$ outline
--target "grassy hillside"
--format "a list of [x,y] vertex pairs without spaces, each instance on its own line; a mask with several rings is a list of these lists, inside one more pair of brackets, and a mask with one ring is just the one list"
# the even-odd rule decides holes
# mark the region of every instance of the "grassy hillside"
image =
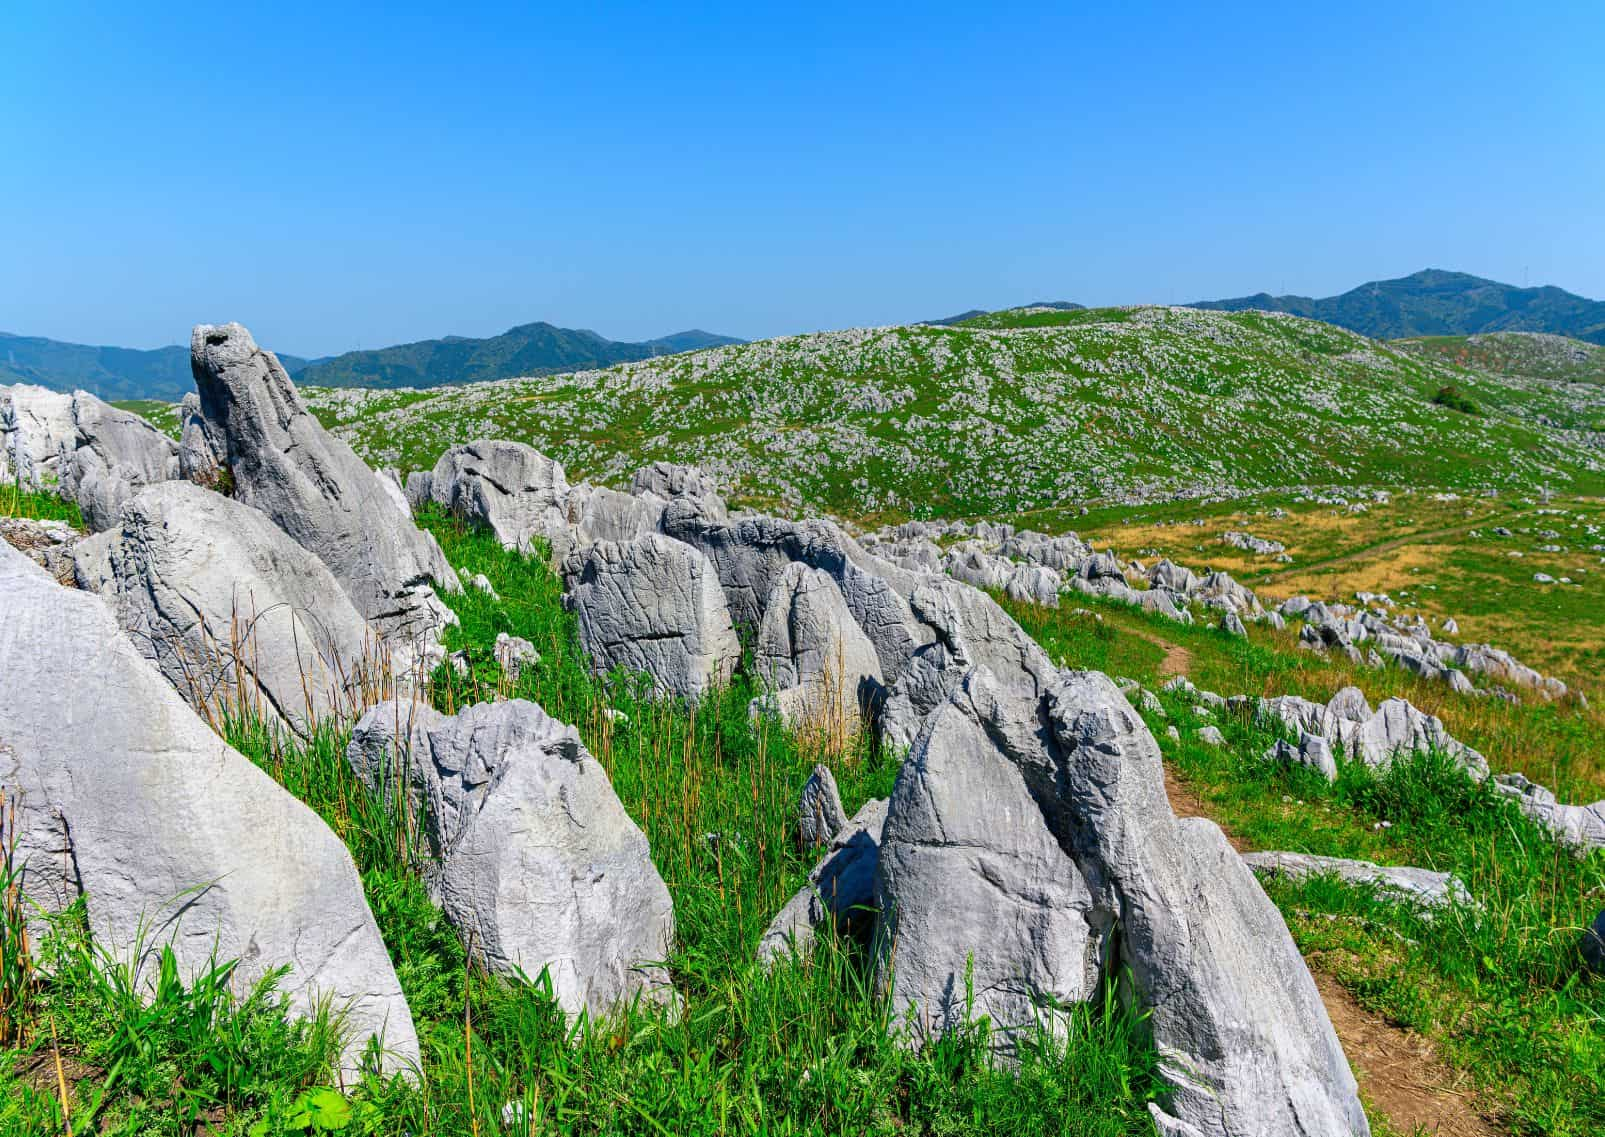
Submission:
[[1605,384],[1605,347],[1572,338],[1542,333],[1507,332],[1460,336],[1432,336],[1398,341],[1397,346],[1465,368],[1497,374],[1567,383]]
[[[1591,493],[1603,485],[1600,452],[1541,423],[1543,416],[1567,403],[1551,390],[1470,372],[1323,324],[1277,315],[1139,308],[1085,311],[1022,310],[984,315],[955,328],[926,325],[812,334],[731,346],[598,370],[429,391],[309,391],[319,415],[373,464],[425,468],[450,444],[484,436],[523,440],[563,460],[575,475],[617,483],[647,459],[694,462],[715,471],[746,501],[857,518],[997,514],[1090,500],[1226,495],[1297,485],[1426,485],[1470,491],[1551,484]],[[1432,401],[1453,383],[1483,409],[1474,415]]]
[[1520,288],[1463,273],[1429,269],[1395,280],[1369,282],[1338,296],[1317,299],[1299,296],[1272,296],[1265,293],[1224,300],[1196,302],[1192,307],[1229,311],[1253,309],[1286,312],[1328,322],[1380,338],[1467,334],[1502,331],[1548,332],[1605,344],[1605,302],[1591,300],[1555,287]]

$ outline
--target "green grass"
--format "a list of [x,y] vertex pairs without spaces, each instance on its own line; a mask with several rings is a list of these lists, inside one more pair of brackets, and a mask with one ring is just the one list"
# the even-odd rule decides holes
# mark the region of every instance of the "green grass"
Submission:
[[[317,810],[349,845],[416,1019],[424,1057],[424,1081],[414,1087],[369,1076],[353,1088],[344,1130],[389,1133],[978,1133],[1149,1134],[1145,1102],[1158,1092],[1154,1058],[1140,1021],[1113,1001],[1078,1010],[1064,1039],[1030,1042],[1017,1069],[994,1065],[984,1021],[918,1054],[900,1043],[860,945],[828,937],[809,959],[765,970],[752,959],[762,929],[805,877],[811,862],[793,847],[795,797],[819,757],[768,720],[756,728],[746,714],[757,684],[745,673],[692,709],[649,699],[629,676],[592,676],[555,577],[543,564],[502,550],[490,537],[429,517],[453,564],[489,575],[501,599],[470,590],[451,600],[462,622],[450,644],[468,651],[473,671],[466,681],[442,679],[435,698],[445,709],[494,692],[532,698],[578,727],[633,818],[643,827],[675,903],[678,941],[668,962],[682,1001],[675,1011],[635,1005],[608,1019],[568,1024],[540,980],[514,984],[467,969],[462,948],[426,895],[417,843],[400,820],[361,787],[343,764],[344,733],[328,725],[296,744],[249,723],[231,727],[231,741]],[[27,1040],[0,1057],[0,1131],[33,1134],[61,1132],[47,1023],[54,1022],[70,1064],[76,1132],[187,1133],[184,1121],[157,1116],[174,1101],[228,1133],[304,1131],[330,1102],[324,1027],[286,1025],[268,990],[240,1007],[217,1010],[212,990],[171,992],[125,1030],[130,1012],[115,983],[72,971],[38,985]],[[864,748],[830,757],[848,809],[889,790],[896,760]],[[541,651],[541,662],[509,684],[489,654],[499,630],[526,637]],[[122,1067],[96,1041],[119,1030],[139,1043],[118,1051]],[[206,1014],[220,1038],[268,1039],[232,1049],[193,1027]],[[504,1130],[503,1110],[510,1102],[526,1121]],[[229,1072],[196,1080],[197,1064]]]
[[59,520],[69,522],[74,528],[83,529],[83,522],[81,513],[76,503],[65,499],[52,492],[43,492],[24,489],[19,481],[6,482],[0,480],[0,517],[22,518],[34,520]]

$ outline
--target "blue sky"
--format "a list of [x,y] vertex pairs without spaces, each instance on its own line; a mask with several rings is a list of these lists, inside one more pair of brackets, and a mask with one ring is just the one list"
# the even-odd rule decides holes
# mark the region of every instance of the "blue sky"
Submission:
[[279,350],[313,355],[448,334],[485,335],[537,319],[634,339],[694,326],[746,337],[909,320],[1047,298],[1109,303],[1185,301],[1265,290],[1324,295],[1431,265],[1605,295],[1605,4],[835,4],[184,5],[8,1],[0,10],[0,330],[144,348],[184,340],[192,322],[239,319]]

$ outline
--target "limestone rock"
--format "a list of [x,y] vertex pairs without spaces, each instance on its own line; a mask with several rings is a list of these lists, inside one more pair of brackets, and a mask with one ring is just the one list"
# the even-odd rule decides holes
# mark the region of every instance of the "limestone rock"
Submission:
[[828,767],[822,764],[815,764],[798,802],[798,836],[800,846],[805,849],[829,845],[847,823],[836,782]]
[[146,487],[123,505],[117,526],[76,544],[72,555],[77,586],[103,595],[133,645],[206,720],[221,724],[226,713],[243,707],[302,731],[320,719],[360,714],[367,694],[381,698],[388,681],[387,666],[366,622],[325,565],[257,511],[185,480]]
[[436,595],[430,581],[455,592],[461,587],[433,538],[419,530],[347,444],[328,434],[305,406],[276,357],[258,347],[242,325],[196,326],[191,343],[192,369],[212,438],[219,440],[232,475],[235,498],[263,513],[329,567],[356,607],[398,653],[428,654],[438,642],[441,627],[455,620]]
[[437,461],[427,482],[429,498],[453,515],[490,528],[504,547],[528,551],[534,539],[550,539],[565,530],[564,503],[570,488],[562,465],[524,444],[510,441],[479,440],[449,448]]
[[343,1060],[353,1068],[367,1038],[381,1035],[388,1069],[416,1068],[419,1058],[411,1017],[347,849],[315,814],[217,737],[135,649],[98,597],[60,587],[21,554],[0,543],[0,755],[0,792],[19,806],[18,849],[26,895],[47,912],[58,912],[83,895],[95,942],[119,958],[129,958],[144,932],[143,950],[170,942],[186,982],[216,959],[239,959],[238,983],[247,984],[274,967],[289,966],[280,988],[297,1011],[308,1011],[324,996],[347,1008],[351,1039]]
[[63,485],[79,506],[87,529],[97,532],[115,524],[121,504],[140,488],[181,477],[177,445],[145,420],[129,412],[115,408],[84,392],[75,393],[72,405],[77,444],[68,458],[62,479]]
[[570,554],[563,568],[569,583],[569,601],[579,618],[581,640],[599,674],[618,666],[649,675],[660,692],[695,699],[715,685],[729,682],[741,651],[720,584],[707,557],[684,543],[653,534],[628,543],[601,541]]
[[603,1013],[638,992],[658,1000],[671,994],[662,965],[673,939],[671,896],[650,859],[647,838],[626,814],[600,764],[585,749],[573,727],[555,721],[533,702],[513,700],[472,706],[450,718],[423,704],[397,701],[377,705],[355,726],[347,756],[352,768],[378,793],[403,784],[438,866],[430,878],[431,892],[481,964],[501,975],[521,972],[533,979],[547,968],[557,1000],[567,1013]]
[[808,723],[843,735],[855,733],[860,723],[874,717],[884,693],[881,663],[873,645],[857,624],[832,576],[794,561],[780,573],[767,600],[755,644],[757,672],[777,691],[781,711],[789,723]]
[[1028,765],[1039,799],[1058,803],[1049,819],[1112,913],[1140,1001],[1151,1011],[1150,1025],[1173,1096],[1169,1115],[1211,1137],[1246,1137],[1263,1134],[1369,1134],[1354,1080],[1308,971],[1280,916],[1216,826],[1202,819],[1177,820],[1167,806],[1159,747],[1114,685],[1098,672],[1063,672],[1047,694],[1048,720],[1058,756]]
[[1033,1025],[1055,1005],[1089,1000],[1098,985],[1101,965],[1102,930],[1093,927],[1093,899],[1083,875],[1050,831],[1012,754],[1027,752],[1035,745],[1035,693],[1001,686],[985,669],[971,672],[949,700],[931,714],[899,775],[890,800],[881,842],[876,895],[882,918],[877,937],[877,969],[899,1021],[911,1013],[915,1037],[924,1041],[960,1024],[966,1015],[966,974],[973,980],[974,1016],[988,1015],[1003,1034]]

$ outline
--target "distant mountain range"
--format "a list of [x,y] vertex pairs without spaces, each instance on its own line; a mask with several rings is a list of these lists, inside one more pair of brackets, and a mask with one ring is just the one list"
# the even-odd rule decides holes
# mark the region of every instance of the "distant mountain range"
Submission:
[[[301,384],[387,388],[406,386],[428,387],[593,368],[743,341],[694,329],[639,343],[611,341],[591,331],[559,328],[547,323],[532,323],[486,339],[452,337],[315,359],[277,353],[286,370]],[[153,399],[174,402],[193,389],[187,345],[145,350],[86,345],[0,332],[0,384],[29,383],[60,391],[87,390],[107,400]]]
[[1330,323],[1379,339],[1516,331],[1553,333],[1605,345],[1605,302],[1591,300],[1552,286],[1521,288],[1463,273],[1429,269],[1399,279],[1370,282],[1337,296],[1318,299],[1299,296],[1275,296],[1265,293],[1232,299],[1195,302],[1188,307],[1228,311],[1255,309],[1286,312]]
[[[106,400],[153,399],[175,402],[195,387],[191,376],[189,347],[176,345],[148,350],[86,345],[0,332],[0,384],[29,383],[68,393],[83,388]],[[316,361],[281,353],[280,360],[292,374]]]
[[542,321],[512,328],[499,336],[479,339],[452,336],[374,350],[351,352],[307,366],[293,375],[299,385],[378,388],[433,387],[598,368],[709,347],[736,344],[744,341],[694,329],[643,342],[611,341],[590,330],[563,329]]

